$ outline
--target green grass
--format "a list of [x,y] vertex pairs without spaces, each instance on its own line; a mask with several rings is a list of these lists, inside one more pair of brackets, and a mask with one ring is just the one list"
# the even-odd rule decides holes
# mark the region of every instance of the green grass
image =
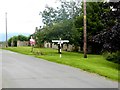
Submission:
[[118,72],[119,72],[118,68],[118,64],[113,63],[106,60],[104,58],[102,55],[96,55],[88,54],[88,58],[83,58],[83,54],[82,53],[68,52],[63,51],[62,54],[62,58],[60,58],[58,52],[57,54],[57,50],[48,48],[35,48],[33,54],[31,51],[31,47],[10,47],[6,49],[8,50],[12,50],[10,51],[18,52],[23,54],[35,56],[35,57],[45,59],[49,61],[55,62],[71,66],[82,69],[83,70],[88,71],[94,73],[96,73],[100,75],[108,78],[113,80],[120,81],[120,79],[118,77]]

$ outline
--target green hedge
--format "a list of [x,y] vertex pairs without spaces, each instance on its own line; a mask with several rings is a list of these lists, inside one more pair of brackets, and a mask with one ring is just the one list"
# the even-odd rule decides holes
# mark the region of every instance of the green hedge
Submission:
[[120,65],[120,51],[119,51],[112,53],[108,52],[104,53],[104,55],[106,59],[106,60],[111,61],[115,63],[119,63]]

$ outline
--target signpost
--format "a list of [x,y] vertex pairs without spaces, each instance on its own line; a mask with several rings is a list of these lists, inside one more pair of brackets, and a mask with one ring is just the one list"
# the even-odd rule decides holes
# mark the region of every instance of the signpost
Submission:
[[32,48],[31,52],[33,52],[34,44],[35,46],[35,41],[31,35],[30,44]]
[[61,53],[62,55],[61,51],[61,47],[63,43],[68,42],[70,41],[68,40],[61,40],[61,38],[58,40],[52,40],[52,42],[57,42],[58,44],[58,52],[60,55],[60,59],[61,57]]

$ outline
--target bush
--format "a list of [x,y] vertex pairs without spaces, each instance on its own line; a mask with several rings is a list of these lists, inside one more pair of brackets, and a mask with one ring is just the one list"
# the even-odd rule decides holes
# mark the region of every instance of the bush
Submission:
[[107,52],[104,53],[104,58],[105,56],[106,60],[111,61],[115,63],[119,63],[120,65],[120,51],[118,51],[113,53]]

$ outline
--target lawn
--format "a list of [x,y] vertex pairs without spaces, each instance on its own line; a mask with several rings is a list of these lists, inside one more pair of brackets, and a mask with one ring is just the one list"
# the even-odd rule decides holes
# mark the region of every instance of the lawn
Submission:
[[118,77],[118,72],[119,72],[118,68],[118,64],[113,63],[105,60],[105,58],[101,55],[96,55],[88,54],[88,58],[83,58],[83,54],[81,53],[69,52],[63,51],[62,54],[62,58],[60,58],[58,52],[57,54],[57,50],[48,48],[34,48],[34,52],[32,53],[31,51],[31,47],[8,47],[7,50],[12,50],[10,51],[18,52],[23,54],[35,56],[35,57],[44,59],[50,61],[63,64],[71,66],[82,69],[83,70],[93,73],[96,73],[107,78],[117,81],[117,80],[120,81],[120,79]]

